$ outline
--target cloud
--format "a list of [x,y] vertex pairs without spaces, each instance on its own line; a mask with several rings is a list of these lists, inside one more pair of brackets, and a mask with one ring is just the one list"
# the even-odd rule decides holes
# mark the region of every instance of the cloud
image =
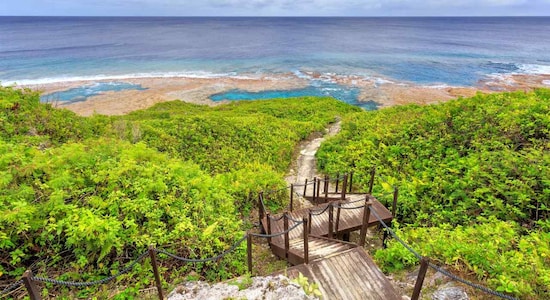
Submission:
[[267,15],[282,16],[297,15],[306,16],[329,15],[371,16],[386,15],[520,15],[537,15],[550,13],[550,0],[425,0],[421,1],[413,0],[201,0],[94,0],[0,0],[4,3],[0,7],[0,14],[7,15],[13,14],[42,15],[58,14],[65,15],[181,15],[217,15],[221,16],[238,15],[255,15],[260,16]]

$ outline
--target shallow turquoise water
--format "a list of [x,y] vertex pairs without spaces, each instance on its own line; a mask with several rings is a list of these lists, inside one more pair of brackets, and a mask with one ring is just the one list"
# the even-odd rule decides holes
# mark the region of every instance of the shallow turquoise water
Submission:
[[64,102],[77,102],[84,101],[93,96],[99,95],[104,92],[112,91],[135,90],[147,90],[138,84],[134,84],[123,82],[100,82],[92,85],[88,85],[63,91],[51,93],[52,94],[42,95],[40,99],[43,102],[61,101]]
[[222,93],[216,94],[211,96],[210,99],[214,101],[220,101],[227,100],[231,101],[244,100],[261,100],[277,98],[285,98],[309,96],[315,96],[332,97],[349,104],[361,107],[366,110],[375,110],[378,108],[379,104],[373,101],[362,102],[357,100],[360,92],[358,88],[344,86],[327,82],[314,82],[313,84],[305,88],[288,90],[270,90],[258,92],[251,92],[237,89]]

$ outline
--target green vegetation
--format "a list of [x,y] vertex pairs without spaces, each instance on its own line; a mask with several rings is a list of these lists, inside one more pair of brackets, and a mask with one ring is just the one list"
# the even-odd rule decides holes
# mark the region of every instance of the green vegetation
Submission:
[[[229,248],[250,227],[249,216],[254,203],[249,193],[282,187],[297,143],[340,117],[343,121],[341,133],[323,144],[318,154],[319,167],[330,175],[355,170],[354,182],[366,187],[370,168],[376,164],[378,173],[374,194],[383,201],[389,202],[394,185],[400,188],[396,227],[398,234],[421,253],[493,288],[528,299],[543,298],[550,293],[550,107],[550,90],[486,95],[429,106],[410,105],[367,113],[330,98],[311,98],[242,102],[212,107],[189,104],[178,101],[159,104],[149,109],[117,117],[95,116],[87,118],[39,102],[37,92],[0,87],[0,281],[13,281],[29,266],[39,275],[67,280],[96,280],[115,273],[153,244],[184,257],[193,258],[211,257]],[[244,274],[244,247],[239,247],[237,251],[216,262],[182,265],[159,254],[162,270],[169,281],[187,277],[217,280]],[[375,257],[386,271],[396,271],[413,265],[418,262],[398,243],[390,241],[387,249],[377,251]],[[150,267],[146,261],[116,283],[121,286],[131,282],[117,297],[130,299],[139,289],[152,283]],[[89,297],[103,292],[101,287],[79,290],[77,297]],[[282,198],[268,203],[275,208],[285,205]],[[311,293],[315,293],[314,285],[307,283]]]
[[[39,103],[38,94],[31,91],[0,87],[0,258],[0,279],[15,281],[30,265],[39,276],[59,277],[64,280],[93,280],[115,273],[153,244],[184,257],[205,258],[219,254],[241,238],[249,223],[245,221],[253,204],[248,193],[284,186],[283,176],[290,164],[292,154],[297,143],[342,115],[358,109],[329,98],[301,98],[279,101],[244,102],[214,107],[198,106],[177,101],[159,104],[150,109],[116,117],[96,116],[88,118],[80,117],[71,112]],[[178,269],[162,267],[173,279],[192,270],[203,278],[217,280],[244,273],[244,248],[240,247],[238,251],[219,261],[209,263],[182,265]],[[123,297],[152,282],[148,262],[142,266],[136,266],[127,278],[139,278],[137,283],[133,280],[132,287],[118,296]],[[95,292],[93,288],[78,292],[84,296]],[[174,261],[167,261],[166,265],[174,266]]]
[[[472,274],[493,288],[525,297],[539,298],[549,293],[550,254],[548,246],[550,227],[550,108],[550,91],[543,89],[528,93],[523,92],[485,95],[429,106],[411,105],[386,109],[374,112],[352,114],[343,118],[342,133],[324,143],[318,153],[319,166],[324,172],[333,174],[353,168],[361,184],[366,187],[370,168],[375,164],[378,174],[373,194],[388,202],[394,185],[400,188],[397,218],[402,225],[399,233],[423,254],[444,262],[461,271]],[[398,243],[391,243],[388,249],[378,251],[376,257],[388,271],[402,268],[417,263]]]
[[299,272],[298,277],[293,280],[293,282],[294,282],[301,286],[304,291],[306,295],[313,296],[319,298],[321,298],[322,294],[317,283],[309,282],[309,278],[304,276],[301,272]]

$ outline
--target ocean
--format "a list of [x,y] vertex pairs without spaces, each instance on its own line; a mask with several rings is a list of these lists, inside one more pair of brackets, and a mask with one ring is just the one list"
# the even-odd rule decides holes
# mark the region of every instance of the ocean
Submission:
[[275,76],[289,73],[306,78],[311,72],[344,76],[350,75],[431,85],[471,86],[489,76],[516,73],[532,74],[537,73],[550,74],[550,17],[465,17],[371,18],[245,18],[183,17],[179,18],[107,17],[0,17],[0,81],[3,85],[18,84],[36,84],[93,79],[113,79],[151,77],[218,77]]

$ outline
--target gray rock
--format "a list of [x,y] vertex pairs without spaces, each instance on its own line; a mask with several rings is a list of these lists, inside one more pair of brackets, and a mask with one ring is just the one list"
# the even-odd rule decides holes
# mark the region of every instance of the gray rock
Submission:
[[245,289],[239,290],[238,286],[226,283],[219,283],[211,285],[202,281],[194,282],[188,282],[179,286],[167,296],[169,300],[211,299],[213,300],[222,299],[245,299],[250,300],[257,299],[276,300],[280,299],[289,300],[313,300],[319,298],[307,296],[301,287],[297,284],[292,282],[286,276],[278,275],[280,276],[257,277],[253,277],[250,286]]
[[432,300],[469,300],[469,296],[466,293],[463,288],[455,286],[450,282],[438,288],[432,295]]

